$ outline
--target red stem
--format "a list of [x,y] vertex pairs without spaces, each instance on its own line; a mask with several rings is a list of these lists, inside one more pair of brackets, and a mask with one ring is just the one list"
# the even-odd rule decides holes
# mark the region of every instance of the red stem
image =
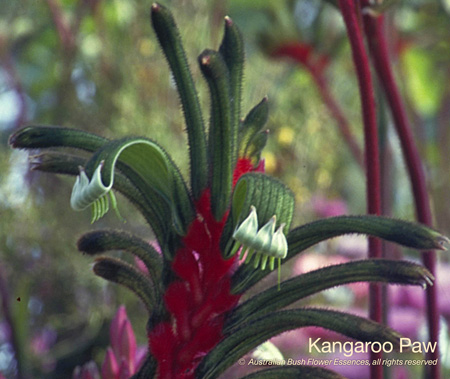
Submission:
[[[413,138],[412,131],[400,93],[395,81],[390,64],[389,55],[384,30],[384,20],[383,15],[376,18],[365,14],[364,19],[365,31],[374,66],[387,99],[394,121],[401,144],[404,157],[410,178],[416,209],[416,216],[419,222],[432,226],[432,217],[426,183],[426,177],[419,153]],[[437,285],[427,287],[426,296],[429,336],[430,340],[438,343],[439,335],[439,311]],[[434,251],[422,252],[422,261],[429,271],[436,276],[436,255]],[[428,367],[430,371],[428,377],[435,379],[440,379],[439,348],[429,353],[429,359],[437,360],[438,365]]]
[[[366,174],[367,182],[366,188],[367,194],[367,212],[370,214],[381,215],[381,180],[379,156],[378,135],[376,115],[376,105],[374,95],[374,89],[370,69],[369,58],[366,52],[364,44],[363,35],[359,24],[360,16],[360,10],[353,0],[339,0],[339,4],[346,27],[352,51],[352,54],[357,76],[360,94],[364,128]],[[381,287],[375,283],[370,286],[369,299],[369,311],[371,319],[378,322],[382,322],[382,298]],[[369,238],[369,258],[380,258],[382,255],[382,245],[379,239]],[[383,367],[380,365],[370,365],[371,379],[381,379],[383,376]],[[371,360],[381,358],[381,353],[371,353]]]

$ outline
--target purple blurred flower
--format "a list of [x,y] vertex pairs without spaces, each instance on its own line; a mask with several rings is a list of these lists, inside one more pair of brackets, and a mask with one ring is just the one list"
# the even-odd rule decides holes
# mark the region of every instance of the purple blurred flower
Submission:
[[425,301],[424,292],[422,288],[415,286],[390,286],[389,289],[390,302],[393,306],[398,307],[411,308],[417,312],[417,309],[424,309],[425,305]]
[[[450,264],[446,263],[442,263],[438,266],[437,273],[437,283],[439,290],[441,294],[450,294]],[[447,295],[441,299],[440,304],[441,315],[442,314],[446,316],[450,316],[450,302]]]
[[53,329],[49,327],[45,327],[45,328],[41,330],[33,336],[30,344],[31,346],[31,351],[37,356],[45,354],[49,351],[56,341],[57,337],[57,332]]
[[90,361],[82,366],[77,366],[74,371],[72,379],[101,379],[99,371],[95,362],[94,361]]
[[420,328],[422,326],[425,324],[425,317],[424,312],[421,312],[414,308],[410,307],[397,307],[392,308],[388,315],[388,325],[397,331],[405,337],[417,340]]

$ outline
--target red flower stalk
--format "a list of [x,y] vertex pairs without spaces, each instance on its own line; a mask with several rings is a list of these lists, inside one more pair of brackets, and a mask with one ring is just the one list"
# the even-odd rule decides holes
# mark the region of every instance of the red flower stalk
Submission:
[[[376,106],[374,96],[374,89],[370,69],[369,59],[365,49],[362,31],[359,24],[359,19],[361,15],[359,7],[354,0],[339,0],[339,4],[347,30],[347,32],[352,50],[353,59],[357,75],[360,93],[363,118],[365,143],[366,176],[367,182],[366,186],[367,196],[367,210],[369,214],[381,215],[382,210],[381,205],[381,180],[377,122],[376,117]],[[378,322],[382,322],[382,298],[381,287],[377,284],[370,285],[369,308],[370,318]],[[369,257],[374,258],[382,258],[382,245],[379,239],[369,238]],[[371,379],[382,378],[383,372],[383,366],[371,365]],[[381,357],[381,353],[371,353],[371,359],[377,359]]]
[[[417,220],[426,225],[432,226],[432,218],[425,174],[419,153],[415,143],[411,128],[402,99],[391,68],[384,28],[384,19],[382,15],[375,17],[367,13],[363,16],[366,37],[375,69],[387,100],[402,147],[402,151],[410,178],[411,186],[415,202]],[[427,289],[426,293],[429,335],[430,341],[439,342],[439,319],[438,288],[434,286]],[[436,251],[427,251],[422,253],[422,259],[425,266],[435,275],[436,271]],[[429,353],[429,359],[437,360],[438,364],[429,368],[429,376],[435,378],[440,378],[439,349]],[[368,1],[364,0],[362,6],[369,6]]]
[[[149,334],[149,348],[158,363],[158,378],[164,379],[179,378],[194,378],[194,372],[202,357],[206,355],[221,339],[225,313],[235,307],[241,296],[230,294],[230,281],[231,275],[235,270],[237,262],[237,255],[227,260],[222,257],[219,244],[225,222],[228,216],[228,211],[221,221],[216,221],[211,211],[210,198],[210,192],[207,188],[196,203],[196,216],[182,242],[183,247],[179,248],[172,263],[172,268],[179,278],[168,286],[164,296],[165,303],[170,315],[170,320],[155,326]],[[255,171],[250,160],[246,158],[240,158],[237,162],[233,177],[234,185],[244,173]]]

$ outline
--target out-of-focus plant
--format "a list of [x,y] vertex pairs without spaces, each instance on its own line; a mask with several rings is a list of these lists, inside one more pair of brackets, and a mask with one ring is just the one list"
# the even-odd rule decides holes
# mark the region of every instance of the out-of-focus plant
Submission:
[[99,378],[101,373],[101,379],[123,379],[128,378],[136,373],[140,368],[146,353],[146,348],[138,348],[136,342],[136,338],[129,320],[124,306],[120,306],[110,325],[110,345],[107,349],[106,354],[100,371],[94,361],[89,362],[76,368],[73,375],[73,379]]
[[[267,5],[267,14],[270,21],[270,26],[262,31],[259,37],[259,44],[263,51],[272,58],[283,59],[289,59],[307,71],[311,76],[312,80],[316,87],[333,120],[336,124],[343,139],[347,145],[357,163],[364,169],[364,157],[348,118],[332,91],[327,75],[328,68],[345,40],[345,33],[337,27],[335,21],[324,3],[320,2],[314,4],[306,2],[301,9],[293,10],[295,4],[292,0],[275,5]],[[303,22],[296,23],[292,12]]]
[[[190,179],[188,185],[170,155],[156,141],[143,137],[129,137],[113,140],[80,130],[60,127],[28,126],[11,136],[10,143],[15,148],[44,150],[31,158],[35,170],[78,176],[72,191],[71,205],[75,210],[92,209],[92,221],[98,220],[112,207],[118,209],[113,191],[121,192],[141,213],[157,239],[161,252],[136,235],[116,230],[97,230],[84,235],[78,242],[79,250],[93,256],[112,250],[123,250],[137,256],[147,267],[149,276],[123,260],[102,256],[96,259],[93,270],[98,276],[123,285],[136,293],[149,313],[147,331],[149,354],[135,378],[208,378],[217,377],[242,356],[268,339],[285,331],[311,325],[324,327],[360,341],[387,342],[397,347],[400,336],[392,329],[364,318],[341,312],[305,307],[287,310],[282,309],[307,296],[338,285],[362,281],[420,285],[426,288],[434,279],[424,267],[409,262],[378,259],[361,260],[317,270],[280,283],[238,304],[242,296],[273,269],[320,241],[345,234],[358,233],[381,238],[417,249],[441,248],[446,238],[428,227],[399,220],[373,216],[341,216],[320,220],[290,229],[295,202],[291,191],[281,182],[265,174],[261,152],[269,138],[265,127],[268,105],[266,97],[241,120],[241,97],[244,54],[241,34],[231,19],[226,17],[224,36],[218,51],[206,49],[197,60],[208,85],[210,94],[210,122],[207,134],[196,91],[175,21],[167,8],[155,3],[151,11],[152,24],[172,72],[179,94],[185,119],[189,146]],[[341,376],[321,368],[301,366],[276,368],[258,372],[259,377],[295,377],[336,378]],[[60,148],[72,148],[72,154]]]

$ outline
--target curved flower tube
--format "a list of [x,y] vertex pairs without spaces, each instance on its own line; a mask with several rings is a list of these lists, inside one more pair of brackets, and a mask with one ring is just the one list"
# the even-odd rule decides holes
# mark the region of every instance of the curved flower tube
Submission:
[[114,193],[111,191],[113,183],[112,183],[107,187],[102,183],[101,172],[104,162],[102,161],[95,171],[90,181],[83,167],[80,167],[80,173],[77,177],[72,192],[70,202],[72,209],[77,211],[81,211],[92,205],[92,223],[98,220],[108,212],[109,208],[109,199],[111,200],[111,204],[119,219],[122,219],[117,206],[117,202]]

